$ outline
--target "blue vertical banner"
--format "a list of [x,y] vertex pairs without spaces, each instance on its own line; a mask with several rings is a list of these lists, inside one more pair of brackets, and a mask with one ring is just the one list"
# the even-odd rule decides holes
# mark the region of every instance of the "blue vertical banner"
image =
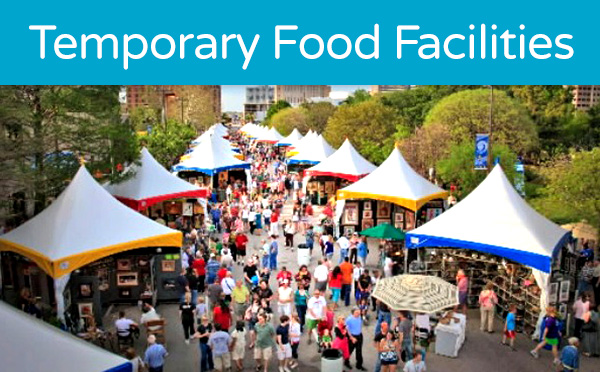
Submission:
[[475,149],[475,153],[474,170],[488,170],[488,162],[489,140],[489,134],[476,134]]
[[516,161],[515,165],[515,169],[516,173],[514,181],[514,184],[515,188],[519,193],[522,197],[525,197],[525,176],[524,165],[521,158],[520,158]]

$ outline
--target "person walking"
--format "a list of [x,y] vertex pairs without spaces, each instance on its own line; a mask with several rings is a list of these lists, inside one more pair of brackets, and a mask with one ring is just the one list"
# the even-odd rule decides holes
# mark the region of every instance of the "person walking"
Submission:
[[424,360],[423,359],[423,354],[420,347],[416,347],[418,348],[415,348],[415,354],[412,360],[410,360],[406,363],[404,367],[403,372],[426,372],[426,365]]
[[215,332],[210,335],[208,342],[209,347],[211,348],[214,365],[214,369],[219,372],[229,371],[231,367],[231,360],[230,347],[232,342],[231,337],[227,332],[222,329],[220,324],[215,323]]
[[187,292],[184,297],[184,302],[180,305],[179,310],[180,318],[184,331],[185,343],[189,345],[190,335],[194,335],[194,312],[196,305],[192,302],[192,298],[191,293]]
[[349,259],[344,259],[344,262],[339,266],[342,274],[342,278],[341,297],[344,302],[344,304],[347,308],[350,304],[350,298],[352,287],[353,275],[353,271],[354,267],[349,261]]
[[315,281],[315,290],[319,289],[319,291],[324,293],[327,288],[327,284],[329,277],[329,268],[325,265],[323,260],[319,260],[316,268],[315,268],[313,276]]
[[299,357],[298,352],[299,345],[302,332],[302,324],[300,323],[300,319],[298,314],[293,314],[290,321],[289,332],[290,342],[292,353],[292,361],[288,364],[289,368],[296,368],[298,365],[298,361],[297,363]]
[[309,248],[310,252],[311,256],[312,255],[314,244],[315,233],[312,225],[309,225],[305,233],[305,243],[308,248]]
[[297,313],[301,329],[301,332],[304,328],[305,322],[309,295],[303,284],[299,282],[297,289],[294,294],[294,303]]
[[273,271],[277,269],[277,258],[279,250],[279,248],[277,240],[277,236],[273,234],[272,236],[271,234],[271,239],[269,251],[269,267],[271,271]]
[[313,296],[309,300],[307,304],[306,324],[308,337],[308,344],[312,343],[311,335],[318,341],[317,327],[319,322],[326,319],[325,315],[325,311],[327,304],[325,298],[321,296],[321,292],[319,289],[315,289]]
[[236,366],[238,372],[242,372],[244,368],[243,361],[245,356],[246,342],[246,333],[243,320],[237,320],[235,330],[231,333],[232,342],[231,346],[232,354],[232,358]]
[[361,236],[357,247],[357,251],[358,261],[361,263],[362,267],[365,267],[368,253],[367,237],[365,236]]
[[289,330],[289,324],[290,318],[286,315],[280,315],[280,325],[276,328],[277,350],[277,355],[279,362],[279,372],[290,372],[289,366],[290,360],[292,357],[292,352],[290,343]]
[[144,357],[144,362],[148,367],[148,372],[163,372],[164,365],[165,359],[168,355],[168,353],[164,346],[156,342],[156,338],[155,335],[150,335],[147,339],[148,347],[145,352]]
[[213,311],[213,321],[216,328],[216,324],[220,325],[222,330],[227,333],[232,324],[232,318],[230,309],[228,305],[224,300],[220,300],[218,304]]
[[303,265],[301,266],[300,266],[299,270],[295,277],[296,283],[297,281],[298,288],[303,287],[308,291],[310,288],[310,286],[312,279],[311,275],[308,269],[307,265]]
[[236,285],[232,291],[231,295],[234,305],[234,310],[237,320],[244,320],[244,316],[246,311],[246,308],[249,303],[250,297],[250,293],[247,286],[245,286],[243,280],[240,279],[236,281]]
[[214,369],[214,365],[212,357],[212,353],[211,349],[208,344],[209,338],[213,330],[213,325],[209,321],[208,316],[204,315],[201,319],[201,323],[198,325],[197,330],[193,337],[199,339],[200,359],[200,372],[207,372]]
[[[389,327],[389,323],[384,321],[380,325],[379,331],[375,333],[374,340],[373,338],[374,346],[375,350],[379,350],[379,346],[381,341],[385,339],[386,339],[388,333],[390,332]],[[381,370],[381,358],[378,353],[375,367],[374,372],[380,372]]]
[[469,280],[465,273],[463,269],[459,269],[456,276],[456,281],[458,289],[459,295],[459,303],[454,311],[458,311],[459,308],[462,314],[467,315],[468,292],[469,284]]
[[350,342],[349,347],[350,354],[355,353],[356,365],[356,370],[367,371],[363,366],[363,354],[362,356],[363,336],[362,331],[363,321],[360,309],[354,308],[351,315],[346,318],[346,325],[348,329]]
[[483,332],[487,330],[488,333],[493,333],[493,327],[495,311],[495,308],[498,303],[498,298],[496,294],[493,289],[493,282],[488,282],[485,287],[481,292],[479,296],[480,313],[481,317],[480,330]]
[[333,331],[335,338],[332,344],[332,348],[342,351],[342,356],[344,360],[344,366],[348,369],[352,369],[350,362],[349,337],[348,328],[347,330],[345,319],[341,314],[338,318]]
[[545,326],[542,340],[530,353],[535,359],[539,358],[539,351],[547,344],[552,347],[552,353],[554,357],[554,364],[557,365],[560,363],[558,352],[558,347],[560,336],[560,331],[558,325],[558,321],[556,317],[556,309],[553,307],[548,307],[546,310],[546,316],[544,320],[544,326]]
[[350,246],[351,244],[349,239],[344,235],[343,235],[337,240],[336,244],[339,246],[340,250],[340,255],[338,264],[340,264],[343,262],[344,258],[349,256],[349,252]]
[[406,312],[400,310],[399,315],[397,320],[396,327],[394,327],[399,338],[398,342],[400,346],[402,359],[405,361],[411,360],[413,358],[414,348],[413,338],[414,334],[414,330],[412,322],[408,317]]
[[357,262],[358,250],[358,244],[360,243],[360,239],[357,232],[354,232],[351,237],[350,240],[349,255],[350,263],[354,264]]
[[338,304],[340,297],[342,286],[342,273],[340,267],[336,266],[330,274],[329,277],[329,287],[331,291],[334,309],[337,309]]
[[502,338],[502,344],[507,345],[506,341],[509,340],[509,345],[513,351],[517,351],[514,346],[514,342],[516,337],[516,314],[517,308],[516,304],[511,304],[509,307],[509,311],[507,315],[504,327],[504,330]]
[[276,334],[274,327],[269,323],[267,321],[267,314],[258,314],[258,323],[255,325],[256,341],[254,349],[254,358],[256,362],[256,369],[258,372],[262,368],[264,372],[268,372],[269,362],[272,356],[272,351],[275,344],[274,338]]
[[382,372],[395,372],[399,359],[398,352],[399,348],[399,344],[398,340],[395,335],[391,332],[387,332],[385,336],[381,338],[377,346],[378,353],[378,358],[380,362]]
[[588,295],[585,293],[579,295],[572,308],[574,313],[575,324],[574,331],[574,336],[581,340],[582,337],[582,328],[585,322],[585,317],[589,316],[590,304]]
[[292,304],[294,297],[293,291],[289,284],[289,279],[284,279],[281,284],[277,291],[277,296],[278,314],[282,315],[291,316]]
[[564,347],[561,353],[560,362],[562,367],[560,370],[564,372],[569,372],[578,371],[580,366],[580,356],[578,348],[579,346],[579,339],[575,337],[568,338],[568,345]]
[[587,321],[582,328],[582,354],[587,357],[595,356],[596,357],[600,356],[600,305],[597,308],[590,311]]

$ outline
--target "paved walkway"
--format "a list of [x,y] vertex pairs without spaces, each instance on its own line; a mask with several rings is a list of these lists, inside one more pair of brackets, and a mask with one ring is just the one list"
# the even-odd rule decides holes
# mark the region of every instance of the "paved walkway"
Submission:
[[[434,345],[432,345],[426,359],[428,371],[495,372],[517,371],[524,372],[553,372],[551,352],[543,351],[539,360],[534,359],[528,354],[535,344],[519,333],[516,342],[517,351],[513,352],[507,347],[500,345],[500,320],[496,321],[496,333],[490,334],[479,332],[479,314],[476,309],[469,312],[467,337],[457,359],[447,358],[433,354]],[[183,330],[179,321],[178,306],[174,304],[162,304],[156,310],[168,320],[167,331],[167,347],[170,354],[166,363],[165,372],[199,371],[199,349],[196,340],[189,345],[184,344]],[[300,356],[298,372],[320,371],[320,356],[317,352],[315,344],[310,345],[306,344],[306,335],[303,335],[299,350]],[[374,370],[377,354],[372,343],[374,327],[374,321],[364,330],[365,342],[363,347],[364,365],[370,371]],[[279,266],[285,266],[294,273],[298,271],[297,250],[292,251],[288,248],[283,247],[284,243],[280,238],[280,253]],[[600,359],[587,359],[582,357],[582,367],[579,372],[600,372]],[[136,307],[125,307],[128,317],[139,321],[141,311]],[[251,350],[246,351],[245,370],[250,371],[255,369]],[[260,237],[255,236],[250,238],[249,247],[249,254],[259,247]],[[372,249],[367,265],[370,270],[375,268],[377,257],[376,250]],[[142,330],[142,336],[136,343],[137,353],[142,353],[145,346],[145,334]],[[321,255],[320,250],[315,248],[310,267],[311,273]],[[106,325],[114,324],[116,314],[121,308],[115,308],[112,313],[107,315]],[[341,306],[336,312],[347,316],[351,309]],[[235,266],[234,273],[236,278],[241,277],[242,266]],[[277,371],[277,362],[274,355],[269,371]],[[294,241],[296,245],[304,241],[298,234]],[[274,274],[270,284],[275,288]],[[334,263],[338,258],[337,253],[334,257]],[[354,357],[350,361],[355,364]]]

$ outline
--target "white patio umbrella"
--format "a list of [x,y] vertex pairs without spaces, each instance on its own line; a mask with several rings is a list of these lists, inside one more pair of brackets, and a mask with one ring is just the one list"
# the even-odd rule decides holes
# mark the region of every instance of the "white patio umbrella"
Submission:
[[454,306],[458,304],[458,290],[456,286],[449,283],[438,277],[433,276],[415,275],[407,275],[409,274],[380,279],[376,285],[372,296],[384,303],[392,309],[398,311],[403,310],[424,313],[433,313]]

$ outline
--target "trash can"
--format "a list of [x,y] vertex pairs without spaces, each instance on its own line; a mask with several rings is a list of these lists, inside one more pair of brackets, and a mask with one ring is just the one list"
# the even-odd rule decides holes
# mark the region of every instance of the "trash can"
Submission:
[[310,263],[311,253],[309,247],[305,244],[299,244],[298,246],[297,252],[298,266],[307,265],[307,267]]
[[321,371],[332,372],[343,372],[343,356],[341,351],[337,349],[326,349],[322,352],[321,361]]

